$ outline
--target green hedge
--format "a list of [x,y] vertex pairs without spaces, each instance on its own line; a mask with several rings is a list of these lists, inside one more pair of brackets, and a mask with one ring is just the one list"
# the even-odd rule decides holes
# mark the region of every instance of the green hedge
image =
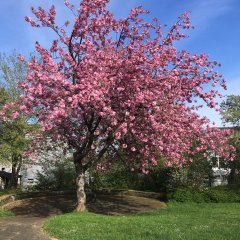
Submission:
[[168,200],[172,201],[181,202],[192,202],[201,203],[205,202],[222,203],[240,203],[240,187],[238,186],[233,187],[229,186],[227,187],[219,187],[203,189],[185,188],[180,188],[176,189],[173,193],[169,194],[168,195]]

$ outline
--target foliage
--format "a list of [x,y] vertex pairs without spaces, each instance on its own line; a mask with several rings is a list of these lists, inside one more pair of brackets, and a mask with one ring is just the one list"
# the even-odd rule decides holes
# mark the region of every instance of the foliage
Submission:
[[36,187],[36,189],[43,190],[68,190],[75,189],[75,171],[74,167],[73,162],[71,159],[67,159],[63,160],[56,159],[54,163],[49,167],[48,168],[44,167],[42,171],[37,173],[37,178],[38,183]]
[[0,72],[1,76],[0,87],[0,162],[9,162],[12,166],[12,173],[11,186],[17,188],[17,181],[19,172],[24,161],[28,159],[25,154],[29,149],[31,145],[32,134],[37,130],[37,124],[29,123],[29,119],[25,115],[21,114],[21,108],[19,105],[21,90],[18,86],[19,82],[25,82],[26,66],[26,62],[19,60],[15,51],[10,55],[0,54]]
[[9,217],[14,216],[14,212],[13,214],[12,212],[8,210],[0,209],[0,217]]
[[124,161],[119,160],[114,162],[105,170],[97,170],[94,168],[90,171],[90,175],[93,177],[92,188],[98,188],[102,187],[105,188],[111,188],[118,189],[127,188],[146,191],[154,191],[163,193],[167,194],[173,192],[180,187],[185,187],[189,186],[198,188],[208,186],[209,173],[211,169],[211,165],[209,161],[205,158],[199,155],[195,155],[191,163],[187,164],[182,167],[168,167],[164,166],[164,159],[160,160],[157,166],[152,168],[148,174],[143,174],[140,172],[134,172],[132,171],[124,165]]
[[226,100],[221,103],[221,108],[222,112],[221,113],[223,122],[225,123],[229,123],[234,126],[240,126],[240,96],[238,95],[229,95]]
[[[31,137],[27,138],[26,136],[34,129],[34,124],[31,124],[27,123],[25,118],[23,117],[24,118],[19,117],[12,121],[2,121],[0,122],[1,126],[0,131],[0,159],[3,160],[8,160],[12,162],[14,156],[18,156],[23,154],[22,153],[26,150],[27,150],[31,142]],[[1,89],[0,92],[0,101],[4,101],[4,99],[9,96],[8,95],[4,90],[5,89]],[[11,101],[9,97],[7,101]]]
[[194,189],[186,188],[178,188],[174,193],[169,196],[168,196],[171,200],[179,202],[205,202],[202,194],[200,194],[200,192]]
[[240,219],[240,204],[213,204],[209,203],[205,204],[182,204],[170,203],[167,208],[154,212],[136,215],[110,216],[96,214],[87,212],[81,213],[71,213],[58,216],[48,219],[44,227],[49,234],[60,240],[75,240],[80,239],[85,240],[89,239],[104,240],[109,240],[113,239],[120,240],[126,239],[137,240],[157,240],[161,239],[168,240],[201,240],[205,239],[218,240],[235,240],[239,239],[240,231],[239,225]]
[[162,178],[168,178],[166,173],[164,171],[169,168],[164,167],[163,164],[158,164],[157,168],[152,168],[149,174],[143,174],[142,172],[132,171],[124,163],[124,157],[122,156],[118,160],[112,161],[110,165],[104,170],[100,170],[95,168],[91,168],[89,172],[92,180],[91,181],[90,187],[94,189],[100,188],[121,189],[131,189],[147,191],[151,190],[154,191],[159,191],[159,189],[163,190],[162,185],[167,182]]
[[197,188],[209,186],[209,176],[211,175],[212,167],[213,163],[209,159],[205,157],[201,154],[197,154],[191,158],[194,160],[189,164],[186,166],[187,170],[187,180],[185,185],[195,187]]
[[220,187],[208,188],[199,188],[201,189],[187,187],[183,188],[177,188],[173,193],[168,195],[168,199],[172,201],[183,202],[193,202],[202,203],[206,202],[219,203],[240,203],[240,190],[239,186],[237,187],[225,186],[227,187],[218,186]]
[[235,127],[233,129],[234,131],[230,139],[230,143],[236,148],[235,157],[234,161],[228,163],[231,170],[231,172],[229,176],[229,182],[233,184],[240,183],[240,131],[239,127],[240,121],[240,96],[236,95],[229,95],[226,100],[221,103],[221,108],[222,112],[221,113],[223,122],[226,123],[230,124]]
[[[186,160],[183,152],[201,151],[205,149],[212,148],[224,156],[228,155],[229,146],[225,145],[227,132],[211,128],[208,121],[196,114],[195,110],[199,108],[199,104],[194,104],[192,99],[202,98],[209,107],[215,107],[214,97],[219,95],[218,91],[213,89],[203,92],[204,84],[211,83],[215,87],[218,83],[225,88],[225,83],[222,77],[215,72],[217,62],[210,62],[206,54],[192,56],[186,51],[177,50],[175,44],[179,40],[185,38],[184,30],[191,28],[187,12],[180,16],[177,23],[173,25],[168,34],[164,35],[160,24],[156,18],[150,23],[144,22],[142,16],[149,13],[140,7],[132,9],[126,19],[115,19],[106,6],[110,0],[81,0],[79,10],[66,1],[66,5],[75,14],[73,25],[67,21],[63,27],[59,27],[55,21],[56,11],[54,5],[47,12],[43,8],[31,9],[37,20],[26,17],[26,21],[34,27],[50,27],[57,35],[58,39],[54,41],[49,50],[43,48],[37,41],[36,48],[41,57],[39,62],[34,58],[30,61],[27,77],[27,82],[20,84],[25,94],[22,107],[26,112],[38,115],[44,131],[51,131],[55,132],[55,137],[67,142],[75,151],[76,164],[84,171],[92,164],[102,166],[101,160],[105,153],[114,153],[121,146],[126,150],[126,161],[134,168],[147,172],[149,166],[156,165],[160,155],[165,156],[169,164],[181,165]],[[191,146],[194,139],[199,140],[199,148],[192,151]],[[118,36],[118,40],[112,39],[112,32]]]
[[131,181],[133,177],[133,173],[129,172],[124,166],[121,161],[117,162],[114,162],[108,169],[104,170],[98,170],[94,168],[90,169],[90,175],[92,179],[90,183],[90,187],[93,189],[103,188],[118,189],[125,189],[130,188]]
[[[4,118],[0,119],[0,161],[6,164],[11,164],[12,169],[12,173],[11,186],[13,187],[17,187],[17,178],[23,163],[25,160],[25,163],[28,158],[24,154],[28,151],[31,145],[32,140],[30,134],[34,132],[37,128],[36,124],[32,124],[27,122],[26,117],[22,116],[17,117],[16,119],[12,120],[10,116],[7,120],[3,119]],[[8,93],[2,88],[0,91],[0,101],[1,103],[0,110],[4,109],[3,103],[11,103],[12,99],[10,98]],[[15,110],[8,109],[8,114],[11,115]],[[6,119],[6,114],[5,117]]]
[[12,194],[17,194],[22,192],[22,190],[20,189],[0,189],[0,196],[2,196]]
[[[114,160],[118,150],[124,149],[126,165],[131,169],[147,173],[152,166],[156,166],[160,157],[164,157],[168,166],[176,165],[180,166],[188,161],[188,153],[206,152],[209,148],[222,156],[227,157],[232,148],[227,142],[229,131],[212,128],[208,120],[195,112],[201,107],[199,100],[203,100],[209,108],[216,108],[214,98],[221,95],[214,87],[218,86],[226,87],[224,78],[217,73],[218,62],[209,60],[206,54],[191,54],[185,50],[177,50],[177,41],[186,38],[185,30],[191,28],[188,13],[183,13],[168,31],[162,30],[162,25],[156,18],[146,23],[143,17],[150,13],[144,10],[141,6],[131,9],[127,17],[122,19],[116,19],[108,9],[109,0],[80,0],[80,6],[75,6],[65,0],[65,4],[73,14],[72,22],[67,20],[64,24],[57,25],[55,6],[51,6],[49,10],[31,8],[36,20],[29,17],[24,18],[34,27],[48,27],[56,33],[57,38],[47,50],[36,41],[36,50],[40,56],[39,60],[33,57],[29,62],[26,80],[20,84],[23,93],[21,109],[26,115],[31,114],[38,117],[43,132],[51,133],[52,138],[66,143],[74,151],[73,155],[77,173],[79,209],[84,209],[85,196],[84,189],[84,174],[92,165],[101,169],[110,163],[103,160]],[[200,147],[192,149],[193,141],[198,141]],[[212,85],[211,89],[205,88],[205,84]],[[19,54],[19,59],[24,61],[24,57]],[[109,158],[103,158],[107,154],[112,156]]]
[[221,187],[211,188],[205,193],[206,199],[209,199],[209,202],[224,203],[236,203],[236,202],[240,203],[240,189],[239,184],[236,188],[236,186],[234,187],[228,186],[230,187]]
[[15,50],[12,53],[8,55],[4,53],[0,53],[0,70],[1,76],[0,74],[1,80],[1,85],[5,88],[8,93],[9,97],[12,99],[18,100],[21,93],[21,89],[17,87],[17,86],[19,82],[24,82],[27,71],[27,64],[25,61],[21,61],[18,59],[18,55]]

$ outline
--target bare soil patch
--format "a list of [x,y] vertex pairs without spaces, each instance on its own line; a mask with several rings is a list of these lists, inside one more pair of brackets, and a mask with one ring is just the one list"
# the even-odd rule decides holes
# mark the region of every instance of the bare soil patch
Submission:
[[[98,194],[95,199],[87,203],[87,207],[88,211],[98,213],[100,214],[113,215],[132,214],[140,212],[153,211],[165,207],[166,205],[158,200],[147,198],[135,196],[126,196],[110,195]],[[43,217],[43,218],[63,213],[71,212],[75,209],[76,197],[73,195],[65,195],[61,196],[53,196],[32,198],[15,201],[4,205],[4,208],[13,211],[16,215],[36,217]]]

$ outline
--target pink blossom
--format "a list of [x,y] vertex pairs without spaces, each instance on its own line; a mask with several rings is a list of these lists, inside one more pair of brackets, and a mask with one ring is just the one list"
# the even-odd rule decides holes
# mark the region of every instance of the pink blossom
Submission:
[[115,137],[118,141],[121,137],[121,134],[122,133],[118,132],[115,134]]
[[136,148],[135,147],[131,147],[131,151],[135,152],[136,150]]
[[127,144],[122,144],[122,146],[124,149],[127,148]]
[[166,164],[164,164],[168,167],[172,167],[173,164],[170,162],[166,162]]
[[70,22],[67,20],[64,24],[66,27],[69,26]]
[[12,117],[14,119],[16,119],[19,115],[19,113],[17,112],[13,112]]
[[[187,154],[206,153],[208,148],[224,157],[231,157],[230,152],[234,150],[232,146],[228,144],[228,132],[211,127],[208,119],[201,117],[197,112],[201,106],[200,102],[205,102],[208,107],[218,110],[215,100],[221,96],[215,86],[226,88],[226,81],[215,69],[217,62],[211,61],[206,54],[192,54],[186,50],[179,49],[178,41],[187,37],[185,30],[191,28],[189,16],[187,12],[180,16],[167,35],[157,19],[147,23],[142,15],[150,14],[141,7],[132,9],[126,19],[116,19],[107,6],[108,0],[82,0],[80,6],[75,8],[68,0],[63,3],[79,17],[74,16],[70,19],[65,21],[65,26],[58,26],[55,22],[56,11],[54,5],[48,10],[31,8],[36,20],[26,17],[26,21],[34,27],[48,27],[55,32],[58,39],[54,40],[47,50],[37,42],[35,46],[40,59],[32,58],[28,64],[28,69],[26,80],[20,86],[23,93],[20,110],[24,114],[37,115],[40,124],[45,132],[51,132],[54,140],[58,134],[68,143],[68,147],[79,153],[79,156],[86,156],[86,159],[81,159],[83,165],[87,163],[88,159],[98,159],[98,154],[106,150],[110,160],[115,158],[114,152],[121,148],[125,148],[126,162],[131,168],[142,171],[147,174],[150,166],[156,165],[160,154],[166,161],[166,167],[176,165],[181,166],[189,161]],[[102,159],[105,164],[97,165],[101,170],[109,165]],[[192,147],[196,140],[199,145],[194,150]],[[119,36],[119,39],[112,38],[113,34]],[[8,112],[12,105],[3,109]],[[66,31],[66,26],[73,27]],[[206,84],[213,87],[205,88]],[[12,113],[16,118],[18,113]],[[69,31],[73,36],[68,36]]]
[[26,106],[24,105],[22,105],[22,107],[21,105],[19,109],[22,111],[26,110]]
[[24,61],[25,60],[23,55],[19,54],[18,57],[18,58],[20,61]]

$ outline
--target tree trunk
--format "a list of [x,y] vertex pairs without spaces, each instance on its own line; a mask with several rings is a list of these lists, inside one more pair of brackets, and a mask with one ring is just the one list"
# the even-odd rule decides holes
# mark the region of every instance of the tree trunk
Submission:
[[21,154],[15,155],[17,154],[13,154],[12,157],[12,169],[11,184],[11,188],[12,188],[16,189],[18,186],[18,177],[22,164],[22,158]]
[[74,161],[76,172],[76,176],[77,194],[77,200],[76,211],[81,212],[85,211],[86,209],[86,195],[84,187],[85,187],[85,172],[81,162],[77,157],[75,153],[74,156]]
[[13,174],[12,173],[11,182],[11,188],[13,189],[17,189],[18,185],[18,179],[17,175]]

